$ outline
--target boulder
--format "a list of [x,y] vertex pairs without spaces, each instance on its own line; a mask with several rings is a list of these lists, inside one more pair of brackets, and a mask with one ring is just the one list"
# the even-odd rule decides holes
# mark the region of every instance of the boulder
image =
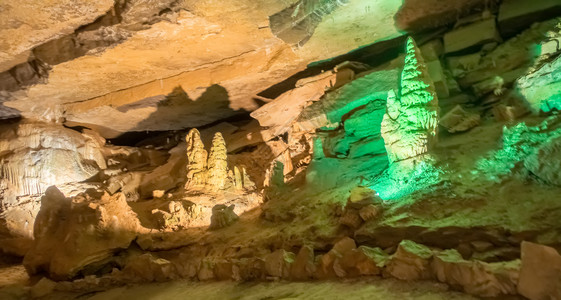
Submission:
[[89,190],[73,198],[67,198],[55,187],[49,187],[41,200],[41,208],[37,216],[34,228],[34,240],[31,250],[25,255],[23,264],[31,275],[43,270],[47,272],[51,278],[59,280],[72,278],[79,272],[85,273],[94,272],[110,260],[114,252],[128,247],[142,229],[137,216],[128,205],[125,196],[119,193],[112,196],[93,190]]
[[[323,255],[317,257],[316,262],[316,270],[315,277],[321,279],[333,278],[337,276],[334,266],[335,260],[344,256],[350,251],[356,248],[356,244],[354,240],[348,237],[345,237],[337,242],[330,251]],[[341,275],[341,270],[339,272]]]
[[415,280],[428,279],[432,277],[432,273],[430,267],[430,259],[432,258],[433,254],[432,250],[427,247],[408,240],[403,240],[399,245],[395,254],[390,257],[384,270],[385,274],[401,280]]
[[364,246],[360,246],[359,248],[349,250],[340,257],[336,258],[333,264],[333,267],[336,275],[343,278],[347,277],[370,276],[379,275],[387,260],[388,255],[379,248],[372,248]]
[[302,246],[300,250],[296,256],[290,270],[291,279],[298,280],[307,280],[312,278],[315,271],[314,258],[314,251],[312,246],[308,246],[304,245],[306,246]]
[[279,249],[265,257],[265,263],[264,267],[267,275],[278,278],[290,278],[290,273],[291,265],[294,263],[295,257],[294,253]]
[[522,263],[518,285],[518,292],[522,295],[532,300],[553,299],[561,299],[561,255],[554,248],[529,242],[522,242],[521,247],[521,257]]
[[495,297],[507,294],[516,294],[516,287],[520,265],[520,261],[516,260],[508,262],[490,263],[485,263],[480,261],[464,260],[461,255],[457,250],[452,249],[450,250],[445,250],[435,255],[431,263],[432,270],[436,278],[440,281],[462,290],[467,293],[483,297]]

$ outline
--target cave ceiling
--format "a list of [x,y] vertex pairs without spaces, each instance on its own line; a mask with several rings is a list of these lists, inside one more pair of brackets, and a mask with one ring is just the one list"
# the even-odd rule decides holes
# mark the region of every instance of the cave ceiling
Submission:
[[[95,129],[107,137],[114,137],[124,132],[170,130],[199,126],[242,113],[251,112],[260,106],[255,96],[262,91],[304,69],[312,62],[325,60],[379,40],[388,39],[403,35],[395,27],[393,18],[402,1],[366,1],[362,0],[336,1],[310,1],[238,0],[222,2],[211,1],[131,0],[110,1],[58,0],[54,1],[24,1],[17,5],[3,4],[0,12],[3,25],[0,30],[3,42],[0,49],[0,71],[18,75],[10,96],[3,95],[4,106],[18,110],[24,117],[59,121],[69,126],[83,126]],[[23,64],[31,65],[31,71],[16,69]],[[26,86],[27,77],[35,84]]]

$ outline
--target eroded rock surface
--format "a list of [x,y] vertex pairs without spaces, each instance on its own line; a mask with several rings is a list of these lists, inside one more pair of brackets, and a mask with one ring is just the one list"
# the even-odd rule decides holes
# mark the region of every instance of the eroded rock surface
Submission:
[[72,278],[80,272],[88,272],[87,269],[93,272],[102,267],[112,256],[115,251],[127,248],[136,237],[141,228],[138,218],[128,205],[125,197],[121,193],[110,196],[106,193],[91,190],[72,198],[67,198],[55,187],[50,187],[41,200],[41,209],[37,216],[34,233],[34,240],[31,250],[25,255],[24,264],[27,270],[32,274],[45,270],[51,277],[59,280]]

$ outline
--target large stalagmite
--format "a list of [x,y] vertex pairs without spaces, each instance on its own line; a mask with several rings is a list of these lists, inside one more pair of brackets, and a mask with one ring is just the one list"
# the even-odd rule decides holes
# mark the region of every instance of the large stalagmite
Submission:
[[382,135],[384,139],[390,163],[401,161],[416,157],[426,153],[437,143],[437,130],[439,109],[438,101],[432,80],[429,76],[425,63],[414,40],[410,37],[407,42],[407,52],[401,78],[401,85],[398,98],[393,91],[388,93],[387,110],[382,122]]
[[204,145],[201,139],[199,131],[195,128],[190,130],[186,137],[187,147],[187,180],[186,187],[197,187],[204,186],[206,181],[207,161],[207,152],[204,148]]
[[227,155],[227,151],[224,139],[221,133],[217,132],[214,136],[208,160],[208,175],[207,184],[217,189],[226,189],[228,182],[228,172]]

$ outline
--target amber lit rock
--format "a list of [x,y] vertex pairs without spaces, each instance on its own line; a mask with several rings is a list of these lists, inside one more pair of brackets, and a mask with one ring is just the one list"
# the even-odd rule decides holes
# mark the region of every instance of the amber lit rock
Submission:
[[236,222],[239,218],[234,211],[235,204],[228,206],[220,204],[213,207],[212,212],[211,220],[209,229],[218,229],[226,227]]
[[290,274],[291,278],[297,280],[307,280],[312,278],[315,271],[315,267],[314,260],[315,259],[313,247],[309,246],[302,246],[295,258],[293,263],[291,267]]
[[[142,230],[137,216],[128,205],[124,195],[118,193],[113,196],[93,191],[81,194],[71,199],[66,197],[55,187],[50,187],[41,201],[42,205],[35,224],[34,243],[31,249],[24,258],[24,264],[27,270],[32,274],[45,270],[53,279],[64,279],[71,278],[85,267],[96,269],[96,264],[103,264],[104,260],[110,258],[115,250],[127,248],[132,240],[136,238],[138,232]],[[67,217],[59,219],[60,214]]]
[[281,249],[274,252],[270,254],[265,257],[265,269],[268,275],[273,277],[282,278],[289,278],[291,266],[293,265],[295,258],[294,253],[285,251]]
[[186,185],[189,187],[197,187],[202,186],[206,183],[207,163],[207,152],[204,148],[204,144],[202,143],[199,131],[196,129],[191,129],[186,137],[187,145],[187,181]]

